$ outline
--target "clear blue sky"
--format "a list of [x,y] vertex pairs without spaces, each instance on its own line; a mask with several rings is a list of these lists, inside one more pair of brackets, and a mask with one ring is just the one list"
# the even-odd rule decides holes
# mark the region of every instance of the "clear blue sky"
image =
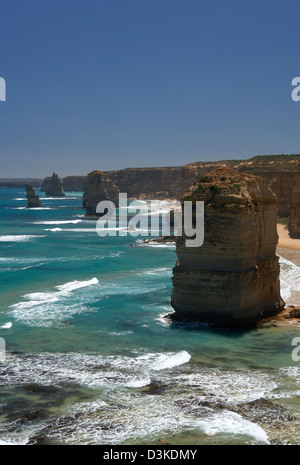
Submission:
[[0,41],[0,76],[5,78],[7,86],[7,102],[0,102],[0,137],[1,177],[47,176],[56,170],[60,175],[85,174],[94,169],[110,170],[127,167],[180,165],[199,160],[214,160],[230,158],[245,158],[259,154],[300,153],[300,102],[296,103],[291,100],[291,79],[300,74],[299,26],[300,0],[25,0],[0,0],[1,14]]

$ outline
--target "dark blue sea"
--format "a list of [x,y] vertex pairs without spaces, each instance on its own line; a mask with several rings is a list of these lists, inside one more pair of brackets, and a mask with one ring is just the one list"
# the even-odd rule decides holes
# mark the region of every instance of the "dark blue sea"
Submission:
[[[0,193],[0,280],[1,290],[0,313],[0,336],[5,343],[7,353],[0,355],[0,444],[144,444],[151,445],[163,440],[170,444],[190,445],[215,444],[300,444],[300,362],[292,359],[293,339],[300,336],[299,324],[268,324],[246,331],[218,330],[204,324],[173,325],[164,317],[173,311],[170,304],[172,269],[176,261],[175,245],[171,244],[142,243],[143,238],[127,236],[99,237],[96,232],[96,219],[86,217],[82,204],[82,193],[68,193],[63,198],[47,198],[37,190],[42,202],[41,209],[26,209],[25,189],[1,188]],[[282,256],[280,260],[282,294],[290,305],[300,292],[300,269],[296,263]]]

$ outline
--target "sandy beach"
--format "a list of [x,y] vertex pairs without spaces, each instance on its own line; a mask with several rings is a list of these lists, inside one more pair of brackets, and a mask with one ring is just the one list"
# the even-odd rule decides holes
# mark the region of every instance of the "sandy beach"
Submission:
[[277,224],[277,229],[279,237],[278,246],[279,247],[291,249],[300,251],[300,239],[294,239],[289,236],[288,230],[286,226],[279,224]]
[[[286,226],[277,223],[277,228],[279,239],[277,249],[277,254],[298,266],[300,266],[300,239],[293,239],[289,237],[288,231]],[[268,325],[275,326],[283,326],[294,325],[300,327],[300,320],[296,318],[288,318],[289,313],[291,310],[290,304],[299,308],[300,302],[300,292],[296,290],[293,290],[289,299],[287,299],[285,309],[277,315],[272,317],[267,318],[258,323],[259,327]]]
[[279,238],[277,248],[277,253],[281,256],[299,266],[300,266],[300,239],[294,239],[290,237],[286,226],[277,223],[277,229]]

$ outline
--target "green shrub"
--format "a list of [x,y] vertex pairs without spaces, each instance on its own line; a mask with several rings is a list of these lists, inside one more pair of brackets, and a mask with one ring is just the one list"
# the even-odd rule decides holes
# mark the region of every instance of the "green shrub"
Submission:
[[204,175],[200,177],[198,181],[201,182],[205,183],[210,182],[211,182],[212,178],[210,176]]
[[214,185],[210,185],[209,188],[209,189],[213,194],[213,195],[217,194],[221,192],[221,190],[218,186]]

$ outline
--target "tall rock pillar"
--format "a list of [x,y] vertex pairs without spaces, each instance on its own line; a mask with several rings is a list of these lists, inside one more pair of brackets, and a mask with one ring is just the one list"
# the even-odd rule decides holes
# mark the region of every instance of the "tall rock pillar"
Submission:
[[49,182],[46,186],[46,196],[65,196],[65,193],[63,188],[63,184],[61,178],[55,173],[53,173],[51,178],[49,178]]
[[118,208],[119,200],[119,190],[117,186],[109,179],[105,176],[103,172],[99,170],[96,170],[88,174],[84,184],[83,205],[86,209],[86,215],[96,215],[96,209],[99,202],[106,200],[112,201]]
[[37,208],[41,207],[41,203],[39,197],[36,195],[35,190],[32,184],[30,183],[26,183],[25,187],[27,200],[27,208]]
[[269,187],[266,180],[255,176],[242,173],[225,167],[221,167],[198,179],[182,197],[183,207],[185,201],[204,201],[205,208],[204,229],[204,244],[200,247],[185,247],[186,235],[176,238],[177,265],[173,269],[172,305],[175,310],[172,319],[206,321],[220,326],[233,327],[241,327],[253,325],[262,318],[276,314],[283,309],[284,303],[280,295],[279,266],[276,248],[278,237],[276,228],[277,220],[277,204],[276,197]]

